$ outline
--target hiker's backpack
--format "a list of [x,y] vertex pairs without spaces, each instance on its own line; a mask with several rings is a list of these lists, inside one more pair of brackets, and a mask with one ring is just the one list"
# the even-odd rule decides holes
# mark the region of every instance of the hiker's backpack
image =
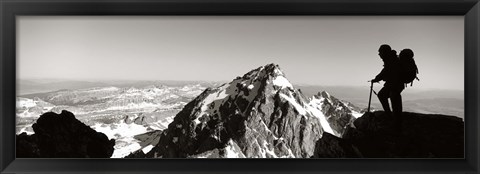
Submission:
[[413,58],[414,55],[412,50],[408,49],[405,49],[401,51],[399,55],[399,62],[401,66],[401,74],[400,76],[402,81],[406,86],[409,82],[411,87],[413,84],[413,82],[416,78],[419,82],[419,78],[417,76],[418,72],[418,68]]

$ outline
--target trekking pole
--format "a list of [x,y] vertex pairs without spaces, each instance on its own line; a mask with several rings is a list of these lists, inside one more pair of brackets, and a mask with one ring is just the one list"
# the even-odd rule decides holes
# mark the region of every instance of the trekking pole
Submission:
[[369,82],[371,82],[370,91],[369,99],[367,113],[371,113],[370,112],[371,99],[373,88],[373,83],[375,82],[371,81]]

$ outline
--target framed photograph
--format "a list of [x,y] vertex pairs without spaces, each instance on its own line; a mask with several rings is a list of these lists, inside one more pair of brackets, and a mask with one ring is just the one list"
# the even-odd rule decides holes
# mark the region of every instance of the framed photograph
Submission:
[[477,0],[459,2],[451,0],[414,2],[395,0],[385,2],[315,1],[197,1],[189,0],[167,1],[1,1],[1,45],[0,132],[0,172],[5,173],[85,173],[278,173],[400,172],[411,173],[478,173],[478,109],[479,5]]

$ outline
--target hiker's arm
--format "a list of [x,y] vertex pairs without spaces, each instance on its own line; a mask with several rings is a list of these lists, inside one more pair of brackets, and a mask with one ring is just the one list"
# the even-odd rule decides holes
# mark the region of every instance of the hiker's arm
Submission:
[[384,79],[386,72],[386,68],[383,68],[381,72],[371,81],[374,82],[378,82],[382,80],[384,80]]

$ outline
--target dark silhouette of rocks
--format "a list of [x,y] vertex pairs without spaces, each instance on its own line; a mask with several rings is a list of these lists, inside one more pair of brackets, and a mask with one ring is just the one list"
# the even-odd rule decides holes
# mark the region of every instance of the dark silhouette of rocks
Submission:
[[337,137],[325,132],[324,134],[323,132],[322,138],[317,141],[315,147],[314,158],[337,158],[341,157],[348,158],[355,158],[362,157],[361,153],[359,152],[357,148],[347,141]]
[[70,112],[63,110],[60,115],[53,112],[49,112],[42,115],[38,119],[32,126],[35,134],[31,135],[24,133],[17,135],[17,145],[16,154],[18,158],[109,158],[113,154],[115,142],[112,138],[110,141],[104,133],[97,132],[75,118],[75,116]]
[[137,150],[124,157],[125,158],[146,158],[146,154],[141,150]]
[[346,130],[342,138],[334,137],[325,132],[322,138],[317,142],[313,158],[329,158],[333,157],[338,158],[358,157],[377,158],[464,158],[464,122],[459,118],[453,116],[437,115],[432,115],[403,112],[402,117],[403,121],[400,129],[396,128],[392,118],[383,112],[376,112],[372,114],[366,114],[355,120],[353,126],[349,126]]
[[16,157],[19,158],[37,158],[41,156],[40,154],[40,150],[37,143],[38,141],[36,136],[34,135],[28,135],[24,132],[16,136]]

